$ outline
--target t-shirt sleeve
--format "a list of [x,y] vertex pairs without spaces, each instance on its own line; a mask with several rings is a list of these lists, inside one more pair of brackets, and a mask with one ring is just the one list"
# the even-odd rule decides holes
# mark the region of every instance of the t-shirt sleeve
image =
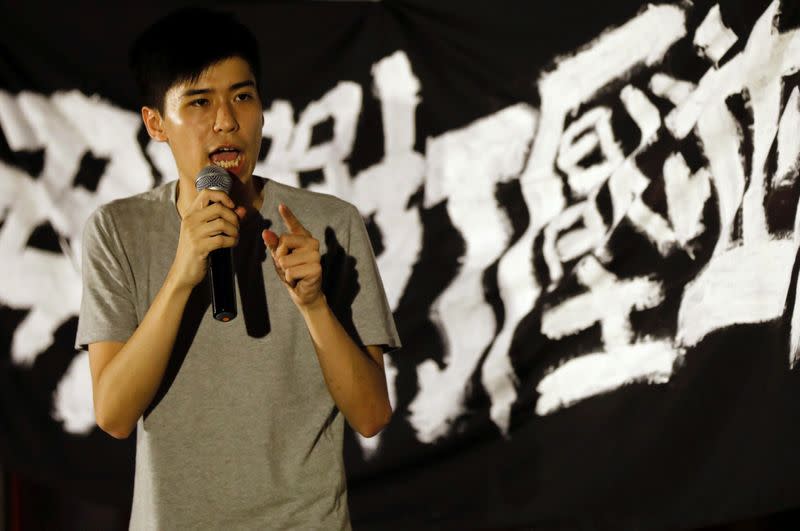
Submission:
[[102,341],[127,341],[138,325],[133,293],[130,267],[123,250],[114,222],[112,214],[106,207],[101,207],[90,216],[84,228],[82,244],[82,297],[75,345],[77,349],[86,349],[90,343]]
[[341,323],[356,341],[362,345],[383,345],[387,352],[399,348],[401,344],[392,313],[384,289],[365,225],[357,209],[349,204],[347,213],[349,229],[340,243],[339,237],[329,230],[325,235],[327,251],[323,261],[323,288],[330,304]]

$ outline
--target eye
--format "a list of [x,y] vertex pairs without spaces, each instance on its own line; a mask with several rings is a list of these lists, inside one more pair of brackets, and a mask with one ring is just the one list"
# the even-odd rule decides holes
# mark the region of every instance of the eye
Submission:
[[197,98],[199,99],[192,100],[189,104],[190,106],[199,107],[204,106],[208,104],[208,100],[204,98]]
[[253,99],[253,95],[249,93],[245,92],[246,93],[240,93],[235,96],[236,101],[248,101]]

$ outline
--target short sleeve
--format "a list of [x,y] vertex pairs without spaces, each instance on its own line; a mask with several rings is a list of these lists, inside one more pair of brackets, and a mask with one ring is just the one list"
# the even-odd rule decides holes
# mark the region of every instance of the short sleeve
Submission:
[[347,213],[347,233],[340,236],[334,234],[329,230],[326,234],[326,254],[323,258],[323,289],[334,312],[341,323],[356,341],[362,345],[382,345],[389,351],[400,347],[401,343],[385,292],[364,222],[356,208],[348,204]]
[[92,214],[84,228],[82,244],[82,296],[76,340],[76,349],[86,349],[90,343],[102,341],[127,341],[138,325],[132,286],[132,274],[116,230],[112,214],[107,207],[102,207]]

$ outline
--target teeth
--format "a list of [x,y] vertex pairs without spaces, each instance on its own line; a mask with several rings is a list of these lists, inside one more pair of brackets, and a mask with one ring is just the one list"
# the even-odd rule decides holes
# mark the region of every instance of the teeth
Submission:
[[215,161],[212,163],[225,169],[229,169],[238,166],[241,160],[241,155],[238,155],[235,160],[227,161]]

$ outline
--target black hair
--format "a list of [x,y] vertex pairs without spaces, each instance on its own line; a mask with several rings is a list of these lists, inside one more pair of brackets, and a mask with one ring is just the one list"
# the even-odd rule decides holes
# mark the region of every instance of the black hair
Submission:
[[129,63],[145,105],[163,111],[165,94],[174,84],[184,82],[195,82],[208,67],[231,57],[240,57],[248,63],[255,78],[256,86],[260,93],[260,61],[258,44],[254,35],[230,13],[194,7],[177,10],[158,20],[141,34],[132,45],[129,56]]

